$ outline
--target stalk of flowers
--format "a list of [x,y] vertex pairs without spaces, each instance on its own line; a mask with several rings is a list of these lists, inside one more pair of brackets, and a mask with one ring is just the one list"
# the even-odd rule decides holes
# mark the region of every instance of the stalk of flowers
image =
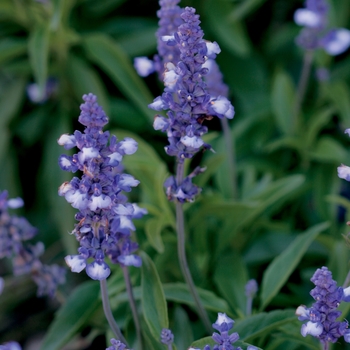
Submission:
[[336,320],[343,313],[337,309],[339,305],[342,301],[350,302],[350,287],[346,288],[338,287],[336,282],[332,278],[332,274],[327,267],[322,267],[321,269],[317,269],[311,280],[316,286],[309,294],[314,298],[315,302],[310,308],[302,305],[297,308],[296,313],[300,321],[309,321],[301,326],[301,333],[304,337],[309,334],[320,340],[324,350],[328,350],[330,342],[335,344],[343,335],[345,342],[350,342],[350,331],[348,328],[348,322],[346,321],[341,322]]
[[[239,339],[239,334],[236,332],[229,334],[229,332],[233,327],[234,321],[224,313],[219,313],[216,322],[211,326],[220,333],[215,332],[212,334],[212,338],[217,344],[212,347],[210,345],[206,345],[202,350],[243,350],[241,347],[232,345]],[[172,348],[172,344],[174,340],[174,336],[169,329],[163,329],[161,333],[161,342],[166,345],[167,345],[169,350],[173,349]],[[247,348],[247,350],[257,350],[257,347],[250,345]],[[188,350],[200,350],[202,349],[190,347]]]
[[164,75],[164,81],[165,89],[163,94],[155,99],[149,106],[153,110],[167,110],[167,118],[157,115],[154,121],[154,128],[167,133],[169,145],[164,148],[167,154],[176,157],[177,163],[176,177],[170,177],[165,183],[166,190],[169,200],[176,200],[176,214],[178,241],[178,251],[180,264],[185,280],[189,287],[196,304],[198,312],[208,331],[211,329],[209,319],[196,291],[187,263],[185,247],[184,221],[182,203],[194,200],[195,195],[199,193],[200,189],[192,183],[192,178],[205,169],[197,167],[191,174],[184,178],[184,159],[193,157],[200,149],[211,149],[210,145],[204,143],[201,136],[207,132],[207,127],[202,124],[205,119],[210,119],[214,116],[221,118],[232,118],[235,113],[231,104],[224,96],[213,97],[208,93],[206,83],[203,78],[208,73],[208,69],[202,66],[210,55],[215,55],[220,50],[217,44],[208,43],[203,40],[203,32],[199,26],[200,22],[194,8],[186,7],[181,14],[182,23],[174,34],[163,39],[171,46],[176,46],[180,53],[180,59],[177,64],[167,63]]
[[[9,257],[12,261],[14,276],[29,274],[38,287],[37,295],[42,296],[46,295],[54,297],[57,287],[65,282],[65,269],[57,265],[45,265],[38,259],[44,251],[44,246],[42,242],[38,242],[34,245],[24,243],[33,238],[37,233],[37,229],[32,226],[25,218],[12,215],[8,212],[8,208],[15,209],[22,207],[24,205],[22,198],[8,199],[8,192],[4,191],[0,193],[0,258]],[[0,295],[4,284],[2,278],[0,281]]]
[[[104,310],[111,327],[120,341],[126,342],[114,320],[109,307],[106,279],[110,274],[111,270],[106,260],[107,256],[111,264],[119,264],[123,270],[127,285],[131,287],[127,266],[140,267],[142,262],[140,257],[134,254],[139,245],[131,239],[132,232],[136,229],[131,219],[139,218],[148,212],[144,209],[139,208],[137,204],[129,203],[123,192],[128,192],[140,183],[133,176],[123,173],[121,161],[124,156],[134,154],[137,149],[137,142],[130,138],[126,138],[118,142],[115,136],[110,136],[109,132],[101,130],[108,123],[108,119],[102,108],[98,105],[96,96],[91,93],[83,96],[84,103],[80,107],[81,111],[79,122],[85,126],[84,134],[76,130],[73,135],[63,134],[57,142],[68,150],[76,146],[80,151],[72,156],[62,155],[59,159],[59,165],[63,170],[74,172],[79,170],[83,172],[81,178],[75,177],[69,182],[63,183],[57,192],[66,199],[78,212],[75,217],[78,222],[72,232],[80,244],[77,255],[69,255],[65,259],[72,272],[81,272],[84,268],[89,277],[100,282]],[[129,289],[129,297],[133,313],[136,328],[140,339],[140,328],[131,288]]]
[[294,114],[296,119],[298,116],[300,107],[304,97],[313,59],[314,51],[321,48],[325,50],[328,54],[333,56],[338,55],[346,51],[350,45],[350,30],[344,28],[330,29],[328,25],[329,6],[326,0],[306,0],[305,7],[297,10],[294,15],[294,20],[296,24],[304,27],[296,39],[296,44],[305,50],[304,62],[298,88],[298,90]]
[[[156,70],[161,80],[165,72],[168,76],[167,84],[174,76],[174,72],[166,72],[165,70],[168,64],[176,66],[180,60],[180,49],[172,40],[174,34],[182,23],[181,14],[183,10],[178,6],[179,0],[160,0],[159,3],[161,7],[157,14],[159,18],[159,28],[156,34],[157,40],[157,46],[158,54],[154,56],[153,61],[145,57],[139,57],[135,59],[134,65],[137,71],[140,76],[147,76]],[[207,47],[206,60],[202,66],[208,69],[207,74],[203,77],[207,84],[207,92],[214,98],[221,96],[227,99],[228,95],[228,86],[223,82],[223,78],[218,65],[215,60],[216,56],[220,51],[220,49],[216,42],[212,43],[207,41],[206,44]],[[229,126],[226,117],[220,120],[224,134],[227,153],[227,159],[229,171],[229,185],[231,197],[236,197],[236,176],[233,144]]]

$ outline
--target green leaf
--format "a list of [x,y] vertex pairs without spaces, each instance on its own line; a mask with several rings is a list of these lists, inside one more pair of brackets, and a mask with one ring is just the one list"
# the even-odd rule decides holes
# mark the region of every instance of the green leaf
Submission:
[[289,75],[283,71],[278,71],[275,75],[272,85],[272,93],[271,97],[272,107],[277,124],[281,131],[285,134],[291,134],[295,129],[294,118],[293,114],[295,97],[295,93],[293,83]]
[[177,305],[174,312],[174,322],[172,328],[174,336],[174,341],[176,345],[179,350],[186,349],[193,339],[193,335],[191,326],[191,322],[186,311],[181,307]]
[[26,80],[21,78],[12,81],[6,85],[6,89],[2,90],[0,96],[0,109],[1,113],[0,122],[0,164],[4,156],[11,146],[10,142],[10,131],[8,125],[13,117],[14,118],[22,106],[25,94],[24,95],[25,90]]
[[0,41],[0,65],[1,65],[7,62],[7,61],[15,59],[17,57],[26,53],[27,49],[26,41],[21,39],[10,38],[6,38],[1,40]]
[[329,99],[333,102],[334,106],[339,113],[341,118],[343,129],[347,128],[350,124],[350,103],[349,99],[350,91],[348,87],[344,81],[338,81],[333,83],[326,85],[325,89]]
[[[248,280],[248,276],[247,269],[242,259],[239,254],[233,252],[221,258],[216,264],[214,275],[214,280],[218,289],[228,302],[238,316],[242,317],[245,312],[246,305],[245,286]],[[226,277],[230,275],[230,279]]]
[[73,336],[78,333],[89,320],[92,315],[97,309],[101,303],[98,297],[99,293],[99,284],[95,281],[89,281],[81,285],[74,290],[65,303],[58,312],[54,320],[51,324],[41,345],[40,350],[61,350]]
[[[163,289],[166,300],[171,301],[190,306],[194,309],[196,309],[193,298],[188,289],[187,285],[183,283],[171,283],[167,284],[163,284]],[[203,305],[207,309],[216,312],[223,312],[230,313],[229,307],[226,301],[220,298],[212,292],[207,290],[202,289],[197,287],[197,290]],[[121,293],[118,295],[113,297],[111,304],[115,305],[122,302],[128,302],[128,297],[126,293]],[[142,296],[140,294],[144,292],[138,287],[133,288],[135,300],[139,300]]]
[[153,123],[154,113],[147,107],[153,100],[153,98],[142,79],[138,76],[130,61],[130,60],[123,50],[117,45],[117,43],[107,36],[102,34],[86,36],[83,42],[86,50],[90,58],[107,73],[116,85],[135,105],[143,115],[147,118],[149,122]]
[[98,99],[98,103],[102,106],[108,117],[110,113],[109,103],[107,93],[103,83],[98,75],[87,62],[82,59],[75,56],[71,55],[67,63],[67,69],[68,77],[72,86],[77,99],[81,101],[83,95],[91,92],[96,95]]
[[31,32],[28,43],[28,48],[30,61],[33,71],[36,82],[38,84],[40,97],[44,96],[46,81],[47,81],[48,67],[49,43],[49,31],[47,25],[39,25]]
[[207,0],[205,9],[211,31],[215,33],[217,39],[222,49],[223,46],[233,54],[243,56],[247,56],[251,49],[250,45],[251,45],[243,23],[238,21],[234,22],[229,21],[228,15],[231,11],[231,7],[228,1],[222,0]]
[[238,333],[243,341],[247,342],[251,342],[255,338],[269,334],[271,334],[273,330],[276,330],[280,327],[291,322],[295,322],[296,318],[295,314],[295,310],[276,310],[267,313],[263,312],[241,320],[237,320],[233,330]]
[[142,266],[141,270],[142,276],[141,288],[142,302],[143,313],[145,320],[154,339],[158,340],[163,328],[169,328],[167,306],[161,282],[153,262],[146,253],[141,253],[142,261]]
[[267,0],[246,0],[235,6],[229,16],[229,20],[234,22],[237,21],[244,19],[246,17],[257,8],[262,5]]
[[348,153],[344,147],[340,143],[334,139],[328,136],[323,136],[319,138],[319,139],[315,147],[315,149],[310,152],[310,156],[315,160],[322,162],[333,163],[338,164],[344,162],[348,157]]
[[[191,306],[191,307],[195,308],[195,306],[192,295],[190,293],[186,284],[182,283],[171,283],[167,284],[164,284],[163,287],[166,299],[170,301],[173,301]],[[215,312],[229,312],[229,308],[225,300],[220,298],[212,292],[210,291],[199,288],[196,288],[203,305],[206,309],[211,310]]]
[[162,216],[157,216],[159,217],[148,219],[146,222],[145,227],[145,231],[149,244],[160,253],[164,253],[164,245],[161,236],[161,232],[164,226],[166,226],[166,223],[164,223]]
[[325,222],[312,227],[304,233],[298,236],[289,247],[273,260],[269,265],[263,276],[261,291],[261,305],[260,310],[264,309],[278,292],[287,280],[298,264],[310,245],[312,243],[319,233],[323,231],[329,227],[329,223]]

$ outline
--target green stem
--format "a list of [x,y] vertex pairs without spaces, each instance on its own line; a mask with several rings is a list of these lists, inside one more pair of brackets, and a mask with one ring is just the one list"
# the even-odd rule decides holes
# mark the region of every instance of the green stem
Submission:
[[139,343],[139,349],[142,350],[143,348],[142,339],[141,328],[137,310],[135,299],[133,293],[132,286],[128,269],[128,267],[124,265],[123,270],[124,278],[125,282],[130,305],[132,312],[134,322],[136,331],[137,338]]
[[225,117],[221,121],[221,125],[223,130],[224,136],[227,159],[228,173],[229,181],[228,179],[229,192],[230,198],[234,199],[237,198],[237,182],[236,169],[235,162],[236,164],[235,153],[235,146],[232,137],[228,121]]
[[249,316],[252,314],[252,308],[253,298],[249,297],[247,298],[246,311],[246,315]]
[[[199,315],[205,327],[207,332],[210,334],[212,330],[211,324],[208,316],[202,304],[192,278],[188,265],[186,257],[185,246],[185,241],[184,218],[183,207],[181,203],[177,201],[176,204],[176,224],[178,240],[178,253],[179,261],[182,273],[189,288],[193,298]],[[181,184],[183,180],[184,164],[182,163],[178,163],[176,177],[177,185]]]
[[314,51],[312,50],[308,50],[307,52],[306,50],[304,57],[302,70],[299,82],[294,108],[294,131],[298,124],[298,120],[301,108],[301,107],[305,94],[309,78],[313,59]]
[[349,286],[350,282],[350,271],[349,271],[344,282],[342,287],[345,288],[347,288]]
[[100,280],[101,296],[102,296],[103,309],[107,320],[116,338],[122,342],[128,347],[129,347],[117,324],[116,323],[112,314],[109,301],[107,287],[107,283],[105,279],[104,280]]

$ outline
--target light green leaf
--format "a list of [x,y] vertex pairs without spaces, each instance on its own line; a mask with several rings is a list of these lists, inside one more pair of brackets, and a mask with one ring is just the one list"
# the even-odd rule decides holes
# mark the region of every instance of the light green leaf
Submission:
[[30,61],[35,79],[38,85],[39,89],[39,94],[42,98],[44,95],[46,82],[47,78],[48,70],[49,43],[49,31],[47,25],[39,25],[31,32],[28,43],[28,48]]
[[161,236],[161,232],[163,228],[166,224],[163,220],[161,216],[158,217],[154,218],[152,218],[147,220],[145,226],[145,231],[149,244],[160,253],[164,253],[164,245]]
[[141,271],[142,275],[141,290],[143,314],[145,320],[154,339],[159,340],[159,337],[163,328],[169,328],[167,306],[162,286],[156,269],[152,261],[146,253],[141,253],[142,261],[142,266]]
[[261,305],[260,309],[263,310],[276,295],[287,280],[298,264],[310,245],[312,243],[319,233],[323,231],[329,227],[329,223],[325,222],[326,223],[319,224],[312,227],[302,234],[298,235],[298,236],[289,247],[285,250],[270,263],[263,276],[261,291]]
[[87,62],[82,59],[75,56],[71,55],[67,63],[67,67],[68,77],[72,86],[77,99],[81,101],[83,95],[91,92],[96,95],[98,99],[98,103],[102,106],[106,114],[109,116],[110,112],[109,102],[106,90],[100,78],[96,72]]
[[274,78],[273,82],[271,99],[273,112],[276,119],[277,124],[281,131],[285,134],[290,134],[294,131],[296,126],[294,122],[293,110],[294,110],[295,93],[293,83],[289,75],[283,71],[277,71]]
[[41,345],[40,350],[61,350],[70,339],[81,330],[84,324],[86,324],[92,315],[94,313],[101,303],[98,297],[99,293],[99,283],[95,281],[89,281],[81,285],[74,290],[65,303],[58,312],[54,320],[51,324]]
[[116,85],[135,105],[143,114],[147,118],[150,123],[153,123],[154,113],[147,107],[153,100],[153,98],[142,79],[138,76],[130,61],[130,60],[123,50],[119,47],[117,43],[108,36],[101,34],[87,36],[83,42],[85,48],[90,58],[107,73]]

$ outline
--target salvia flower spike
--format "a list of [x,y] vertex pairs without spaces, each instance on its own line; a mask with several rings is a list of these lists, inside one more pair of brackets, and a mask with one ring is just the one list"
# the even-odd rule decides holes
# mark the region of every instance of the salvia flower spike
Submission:
[[350,331],[348,328],[348,322],[346,321],[340,322],[335,320],[341,315],[341,311],[337,310],[339,304],[343,301],[350,302],[350,287],[345,289],[337,286],[337,284],[332,278],[332,274],[327,267],[322,267],[321,269],[317,269],[311,280],[315,285],[315,288],[311,290],[310,295],[314,298],[315,302],[310,308],[302,305],[297,308],[296,313],[300,321],[307,321],[301,328],[301,333],[304,337],[309,334],[320,340],[324,344],[337,342],[339,338],[343,336],[346,342],[350,342]]
[[138,245],[131,240],[131,234],[135,229],[132,219],[141,217],[147,212],[135,204],[128,203],[126,197],[122,192],[128,192],[140,183],[133,176],[123,173],[121,161],[124,156],[134,154],[137,149],[137,142],[130,138],[126,138],[118,142],[115,136],[110,136],[108,131],[102,131],[103,127],[108,123],[108,119],[103,110],[98,104],[96,96],[91,93],[83,96],[84,103],[80,107],[81,111],[79,122],[85,126],[85,132],[75,131],[73,135],[63,134],[57,142],[68,150],[76,146],[80,151],[72,156],[62,155],[59,159],[59,165],[64,170],[74,172],[79,170],[83,172],[82,178],[75,177],[69,182],[63,183],[58,192],[60,196],[64,196],[73,207],[79,210],[76,216],[77,223],[73,232],[80,244],[77,255],[69,255],[65,259],[73,272],[80,272],[85,269],[89,277],[95,280],[102,280],[108,278],[111,269],[104,259],[108,256],[111,262],[125,266],[141,266],[141,258],[133,253],[138,249]]

